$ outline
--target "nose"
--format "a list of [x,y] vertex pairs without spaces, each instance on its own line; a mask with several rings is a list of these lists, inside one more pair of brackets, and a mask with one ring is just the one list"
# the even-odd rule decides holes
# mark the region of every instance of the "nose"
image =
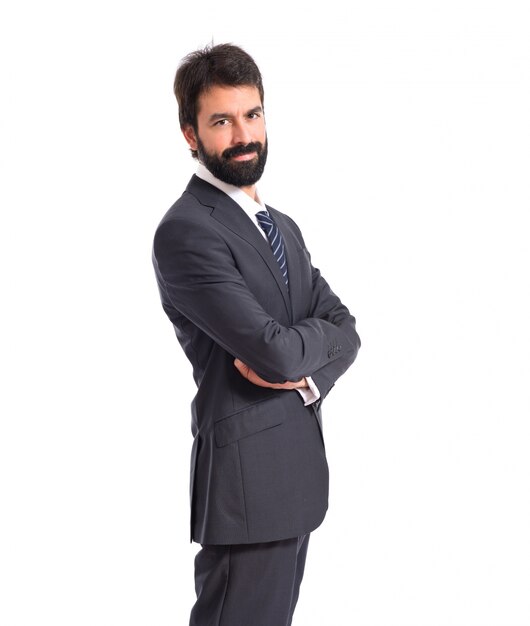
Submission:
[[234,145],[241,144],[247,144],[251,142],[252,138],[250,130],[245,122],[246,121],[237,120],[233,122],[232,131],[232,142]]

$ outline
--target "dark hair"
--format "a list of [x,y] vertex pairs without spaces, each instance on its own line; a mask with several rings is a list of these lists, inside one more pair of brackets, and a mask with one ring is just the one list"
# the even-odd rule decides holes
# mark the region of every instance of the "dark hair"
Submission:
[[177,70],[174,82],[174,92],[179,106],[179,120],[181,129],[189,125],[197,131],[198,100],[203,93],[214,86],[254,86],[259,90],[262,106],[264,101],[264,93],[261,74],[252,57],[241,48],[232,44],[219,44],[209,46],[191,53],[184,57]]

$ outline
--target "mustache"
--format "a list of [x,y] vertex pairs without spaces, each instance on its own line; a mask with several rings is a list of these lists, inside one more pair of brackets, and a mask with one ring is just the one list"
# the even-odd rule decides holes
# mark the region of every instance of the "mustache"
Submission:
[[252,142],[245,145],[238,145],[227,149],[222,152],[222,156],[225,160],[234,157],[255,152],[259,155],[261,153],[263,146],[261,142]]

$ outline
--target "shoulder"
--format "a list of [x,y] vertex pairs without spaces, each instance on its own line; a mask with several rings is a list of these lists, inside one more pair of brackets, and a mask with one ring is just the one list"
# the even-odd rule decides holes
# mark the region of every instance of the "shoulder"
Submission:
[[201,202],[200,199],[187,188],[180,197],[165,213],[160,222],[159,227],[167,222],[175,220],[199,220],[204,219],[211,214],[212,207]]
[[193,175],[181,196],[169,209],[162,218],[160,225],[173,220],[187,220],[198,221],[202,220],[206,221],[215,206],[226,201],[226,196],[222,191],[195,175]]
[[205,204],[187,189],[182,195],[170,208],[163,217],[155,231],[153,242],[153,256],[160,264],[164,258],[176,261],[183,258],[195,258],[202,253],[207,254],[226,253],[226,242],[220,231],[220,226],[211,216],[214,207]]
[[217,198],[215,192],[220,193],[207,183],[196,176],[193,176],[181,196],[166,212],[157,226],[155,233],[155,244],[164,234],[171,233],[185,232],[186,230],[198,228],[207,229],[211,224],[210,217]]

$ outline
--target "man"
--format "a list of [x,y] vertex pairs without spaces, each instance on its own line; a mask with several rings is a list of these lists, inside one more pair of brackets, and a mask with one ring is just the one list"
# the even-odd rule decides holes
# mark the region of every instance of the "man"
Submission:
[[256,188],[267,159],[267,141],[264,114],[264,94],[260,72],[250,55],[234,45],[224,44],[197,51],[184,58],[174,80],[181,129],[199,166],[181,198],[166,213],[155,234],[153,258],[162,304],[191,363],[198,392],[192,404],[191,517],[192,540],[203,544],[195,560],[196,603],[191,614],[190,626],[286,626],[291,623],[301,583],[310,532],[320,525],[327,509],[328,471],[322,436],[321,405],[329,390],[355,359],[360,343],[352,316],[311,263],[300,230],[290,218],[262,203]]

